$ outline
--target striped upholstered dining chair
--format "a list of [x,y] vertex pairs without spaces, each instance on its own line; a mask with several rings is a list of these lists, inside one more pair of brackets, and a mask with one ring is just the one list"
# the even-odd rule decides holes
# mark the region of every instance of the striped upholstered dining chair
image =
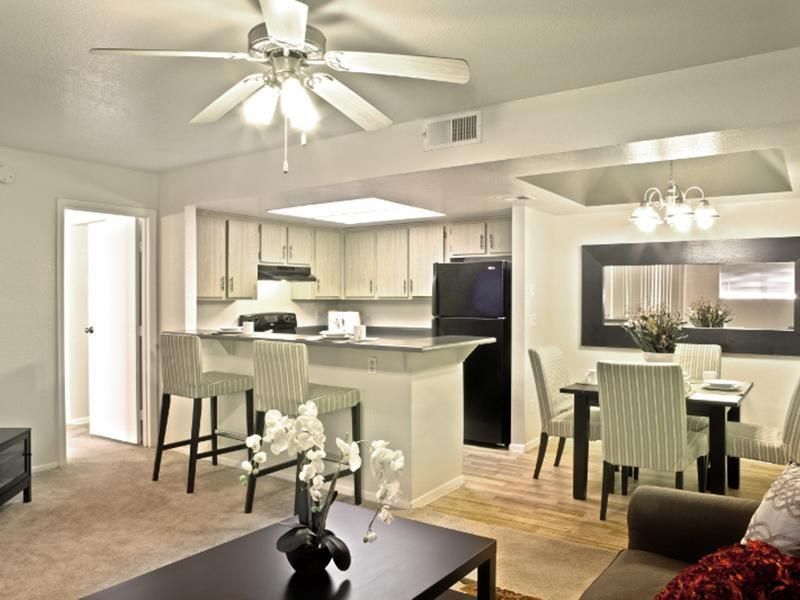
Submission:
[[[689,376],[690,381],[695,382],[703,381],[703,371],[716,371],[717,377],[721,377],[721,346],[713,344],[684,344],[678,343],[676,347],[674,362],[680,365],[684,374]],[[688,416],[687,421],[690,431],[702,431],[709,428],[709,421],[707,417],[697,416]]]
[[[312,400],[317,406],[319,416],[342,410],[351,410],[352,440],[360,440],[361,433],[360,398],[358,389],[310,383],[308,373],[308,351],[305,344],[285,342],[253,341],[254,358],[255,432],[263,436],[266,412],[273,409],[280,411],[283,415],[298,416],[298,406]],[[289,461],[260,469],[258,475],[249,475],[244,512],[250,513],[252,509],[257,478],[299,463],[296,458]],[[339,476],[354,475],[354,504],[359,505],[362,499],[362,473],[360,469],[354,473],[343,469]],[[299,496],[296,489],[296,503]]]
[[800,381],[798,381],[789,404],[782,429],[763,426],[742,422],[728,422],[726,430],[726,451],[729,456],[783,465],[790,460],[800,460]]
[[[559,466],[566,438],[574,437],[574,413],[572,396],[560,393],[560,389],[570,383],[561,350],[551,346],[528,350],[535,382],[538,400],[541,424],[541,432],[537,460],[533,476],[534,479],[538,479],[546,451],[549,435],[559,436],[559,441],[554,466]],[[590,412],[590,423],[589,440],[600,440],[600,424],[599,409],[593,407]]]
[[688,431],[687,422],[684,381],[679,365],[630,364],[601,362],[597,364],[603,443],[603,476],[600,519],[606,520],[608,496],[614,486],[615,467],[619,466],[623,474],[623,492],[626,484],[625,477],[630,466],[675,473],[675,486],[681,490],[683,486],[683,471],[693,463],[697,464],[699,490],[704,492],[707,465],[708,443],[707,433]]

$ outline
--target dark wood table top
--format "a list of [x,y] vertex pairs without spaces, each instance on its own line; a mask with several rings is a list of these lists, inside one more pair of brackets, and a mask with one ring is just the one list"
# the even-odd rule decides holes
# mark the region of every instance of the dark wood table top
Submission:
[[494,540],[405,519],[397,519],[390,527],[376,521],[377,541],[367,545],[361,540],[373,512],[366,509],[336,502],[331,510],[328,528],[344,540],[352,553],[352,565],[348,571],[342,573],[331,562],[325,575],[314,582],[296,577],[285,556],[276,550],[276,539],[287,530],[285,525],[275,524],[86,597],[95,600],[175,600],[185,598],[195,600],[312,600],[361,600],[427,599],[458,597],[447,590],[470,572],[496,555],[496,544]]
[[0,428],[0,445],[6,442],[11,441],[23,435],[30,433],[31,429],[29,428]]
[[[728,392],[702,389],[701,384],[692,384],[692,388],[691,392],[687,394],[687,402],[698,405],[713,406],[724,406],[728,408],[736,407],[740,406],[753,387],[753,382],[749,382],[743,381],[740,389],[734,392]],[[560,392],[565,394],[578,395],[582,394],[598,396],[599,390],[598,385],[584,382],[576,382],[561,388]]]

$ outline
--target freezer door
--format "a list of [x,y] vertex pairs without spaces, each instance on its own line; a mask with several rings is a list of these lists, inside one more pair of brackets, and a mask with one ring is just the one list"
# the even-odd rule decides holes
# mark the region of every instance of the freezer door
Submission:
[[506,262],[499,261],[464,263],[438,263],[434,265],[434,291],[433,312],[435,316],[446,317],[468,317],[485,318],[509,316],[510,304],[510,271]]
[[434,335],[467,335],[497,338],[497,343],[479,346],[468,356],[463,366],[464,408],[464,438],[466,442],[482,444],[507,446],[510,441],[510,350],[508,346],[510,336],[507,319],[482,319],[434,318]]

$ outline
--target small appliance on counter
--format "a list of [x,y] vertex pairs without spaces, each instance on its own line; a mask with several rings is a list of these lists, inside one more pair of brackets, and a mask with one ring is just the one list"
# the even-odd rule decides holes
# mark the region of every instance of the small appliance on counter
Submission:
[[350,335],[354,334],[356,327],[361,326],[360,313],[356,311],[328,311],[328,327],[327,332],[330,334],[336,334],[345,333]]
[[240,315],[239,322],[240,327],[245,322],[252,321],[254,324],[254,332],[260,332],[271,331],[275,333],[295,334],[297,329],[297,318],[295,313],[287,312],[273,312],[271,313],[257,313]]
[[463,364],[464,422],[464,442],[491,445],[508,446],[510,441],[511,385],[511,266],[509,261],[492,261],[434,264],[433,336],[464,335],[496,338],[496,343],[480,346],[469,355]]

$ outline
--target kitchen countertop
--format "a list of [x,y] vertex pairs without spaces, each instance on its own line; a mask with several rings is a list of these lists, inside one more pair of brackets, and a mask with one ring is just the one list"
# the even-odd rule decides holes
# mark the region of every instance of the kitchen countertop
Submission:
[[228,341],[247,342],[259,340],[282,341],[289,341],[303,343],[310,346],[337,347],[349,349],[361,349],[408,352],[426,352],[468,346],[491,344],[496,342],[496,338],[490,337],[458,336],[454,335],[440,336],[425,336],[413,337],[403,336],[393,337],[389,336],[370,339],[358,342],[350,340],[342,341],[326,340],[317,335],[258,333],[251,334],[237,333],[223,333],[213,330],[199,329],[167,332],[194,335],[204,339],[213,339],[221,341]]

